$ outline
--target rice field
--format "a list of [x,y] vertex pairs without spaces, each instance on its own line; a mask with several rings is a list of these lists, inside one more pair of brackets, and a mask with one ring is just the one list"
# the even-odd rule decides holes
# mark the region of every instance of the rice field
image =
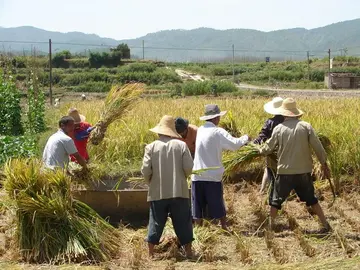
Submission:
[[[198,97],[192,98],[168,99],[144,99],[124,118],[109,127],[102,146],[90,146],[90,151],[93,162],[110,165],[118,168],[138,170],[143,154],[144,146],[156,137],[148,129],[154,126],[164,114],[188,118],[192,124],[201,125],[199,118],[203,113],[204,105],[208,103],[217,103],[221,109],[231,111],[231,115],[240,133],[249,134],[252,138],[256,137],[265,120],[270,116],[263,111],[263,105],[268,99],[221,99]],[[297,100],[299,107],[305,111],[304,120],[310,122],[316,131],[329,138],[331,142],[333,151],[329,157],[334,177],[340,177],[340,175],[358,175],[360,164],[360,151],[353,151],[360,148],[360,142],[358,138],[360,134],[360,106],[358,106],[359,99],[344,98],[340,99]],[[49,112],[49,123],[56,130],[56,122],[61,116],[66,114],[69,107],[76,107],[87,117],[87,121],[94,124],[99,121],[102,101],[75,102],[66,104]],[[49,134],[48,132],[41,140],[41,144],[44,144]]]
[[[225,198],[229,224],[234,234],[225,233],[217,226],[210,223],[202,228],[194,228],[195,237],[194,246],[196,257],[194,261],[186,261],[177,246],[170,224],[166,226],[162,243],[157,249],[156,260],[149,260],[147,254],[147,246],[145,242],[146,228],[119,227],[120,248],[117,258],[94,266],[69,265],[56,267],[54,269],[149,269],[315,269],[359,269],[360,261],[360,207],[359,183],[360,149],[358,144],[360,115],[359,99],[347,99],[297,100],[299,107],[305,111],[303,119],[310,122],[316,130],[330,139],[332,151],[329,157],[334,177],[341,180],[341,196],[331,205],[332,195],[326,182],[318,180],[315,184],[317,194],[334,231],[325,238],[315,234],[319,226],[317,220],[313,218],[305,206],[294,199],[289,199],[280,215],[274,232],[268,232],[263,225],[268,215],[268,208],[266,204],[266,195],[259,195],[259,185],[255,180],[259,172],[251,173],[255,168],[251,165],[244,169],[242,177],[234,180],[225,185]],[[90,146],[91,161],[95,164],[100,164],[110,172],[118,172],[122,170],[139,170],[143,153],[144,146],[156,137],[147,130],[155,125],[164,114],[188,118],[194,125],[201,125],[199,118],[203,113],[205,103],[217,103],[222,110],[231,111],[233,121],[241,134],[248,134],[254,139],[268,116],[262,109],[266,99],[222,99],[195,97],[179,99],[144,99],[123,119],[109,126],[103,142],[97,146]],[[48,120],[53,129],[41,139],[42,145],[50,133],[56,129],[56,122],[71,107],[76,107],[87,117],[87,121],[94,124],[99,120],[103,101],[99,100],[63,104],[59,107],[48,111]],[[14,263],[18,259],[7,249],[1,252],[0,265],[1,269],[40,269],[48,267]],[[0,219],[1,231],[7,231],[11,225]],[[10,247],[11,243],[7,239],[4,245]]]

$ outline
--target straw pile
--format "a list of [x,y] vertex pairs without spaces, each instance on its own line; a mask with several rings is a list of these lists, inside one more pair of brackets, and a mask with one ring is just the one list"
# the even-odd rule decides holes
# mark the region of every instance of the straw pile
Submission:
[[95,145],[100,144],[104,137],[107,129],[110,124],[126,115],[134,106],[139,99],[141,94],[143,93],[144,88],[143,84],[136,83],[134,84],[127,84],[123,86],[115,85],[113,86],[105,99],[101,114],[100,119],[95,126],[95,129],[91,133],[90,138],[90,142]]
[[41,169],[39,160],[13,160],[8,162],[5,167],[5,181],[4,186],[9,197],[13,200],[16,214],[16,242],[24,261],[41,263],[46,262],[58,262],[103,261],[107,260],[116,254],[120,246],[119,241],[119,233],[93,210],[85,204],[74,199],[71,193],[71,179],[61,171],[50,171]]

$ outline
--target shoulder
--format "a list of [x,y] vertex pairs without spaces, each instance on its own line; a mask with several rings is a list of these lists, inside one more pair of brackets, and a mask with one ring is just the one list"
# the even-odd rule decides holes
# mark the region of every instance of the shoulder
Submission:
[[281,130],[284,125],[280,123],[281,124],[278,124],[275,128],[274,126],[273,133],[274,134],[275,134],[281,131]]
[[60,131],[56,132],[56,133],[52,135],[52,139],[53,138],[59,141],[65,142],[72,141],[72,138],[63,132]]
[[86,122],[81,122],[80,126],[81,124],[81,128],[86,128],[84,129],[91,127],[92,125],[90,123]]
[[190,124],[189,124],[188,128],[189,128],[196,131],[198,130],[198,127],[196,125]]
[[313,129],[312,125],[310,123],[303,121],[299,121],[299,123],[298,124],[308,129]]
[[177,139],[172,139],[170,142],[171,146],[176,147],[182,148],[186,148],[187,146],[187,145],[184,141]]

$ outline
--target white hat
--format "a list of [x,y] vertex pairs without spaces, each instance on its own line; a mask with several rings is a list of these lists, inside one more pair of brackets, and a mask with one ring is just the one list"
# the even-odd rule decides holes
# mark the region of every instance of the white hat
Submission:
[[209,120],[215,118],[219,116],[223,116],[228,112],[226,111],[220,111],[218,105],[214,104],[209,104],[205,106],[205,115],[201,117],[200,116],[200,120],[207,121],[205,120]]
[[276,114],[285,116],[286,117],[298,117],[304,114],[305,113],[301,110],[297,108],[297,105],[295,100],[291,98],[286,98],[283,102],[280,108],[277,109],[277,113]]
[[269,102],[264,105],[264,110],[268,113],[273,115],[277,115],[277,109],[280,108],[283,102],[283,98],[279,97],[274,97],[272,101]]

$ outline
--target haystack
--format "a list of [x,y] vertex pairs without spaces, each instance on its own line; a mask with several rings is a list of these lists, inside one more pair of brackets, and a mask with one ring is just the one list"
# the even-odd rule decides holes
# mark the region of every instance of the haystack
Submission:
[[105,221],[92,209],[85,204],[74,199],[71,192],[71,180],[62,170],[52,171],[41,169],[39,160],[10,160],[5,167],[5,181],[4,186],[10,199],[14,201],[16,232],[15,237],[19,251],[25,261],[40,263],[60,262],[105,261],[116,255],[120,247],[119,240],[120,236],[118,231]]

